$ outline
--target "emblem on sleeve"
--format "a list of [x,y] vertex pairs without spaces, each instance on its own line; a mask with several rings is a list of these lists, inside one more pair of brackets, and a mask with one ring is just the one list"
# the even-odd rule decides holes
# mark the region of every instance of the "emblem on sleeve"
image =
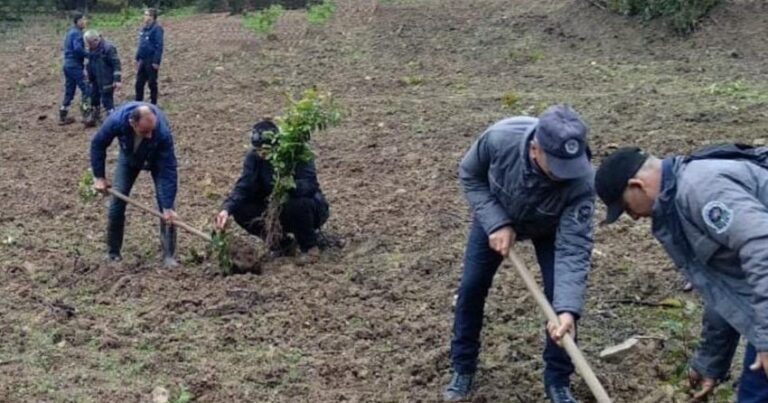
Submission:
[[593,207],[591,203],[587,203],[580,206],[576,211],[576,218],[579,223],[585,223],[591,220],[593,213]]
[[717,234],[720,234],[726,231],[732,222],[733,218],[733,211],[720,201],[711,201],[705,205],[702,211],[702,216],[705,223],[714,229]]

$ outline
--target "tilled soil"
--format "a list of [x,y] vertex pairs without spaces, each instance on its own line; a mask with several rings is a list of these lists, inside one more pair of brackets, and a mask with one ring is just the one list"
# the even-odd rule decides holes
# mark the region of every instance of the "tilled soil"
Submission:
[[[0,401],[149,401],[155,387],[167,388],[174,399],[186,388],[198,401],[436,402],[448,377],[453,295],[460,277],[463,248],[470,215],[457,183],[456,165],[477,134],[489,124],[508,115],[539,112],[549,103],[570,102],[589,120],[596,159],[618,146],[635,143],[663,156],[721,140],[766,144],[767,5],[737,0],[716,11],[690,39],[676,38],[660,26],[615,16],[580,1],[486,0],[340,1],[336,18],[323,26],[307,25],[303,12],[289,11],[267,39],[245,32],[238,17],[205,15],[165,21],[167,50],[162,68],[160,105],[168,112],[174,131],[180,178],[177,213],[192,225],[206,229],[240,171],[250,125],[261,117],[279,115],[287,102],[285,96],[315,85],[334,92],[347,113],[342,124],[313,138],[321,182],[333,209],[326,231],[343,239],[343,247],[326,250],[318,264],[300,267],[289,257],[263,263],[262,274],[220,276],[215,260],[199,261],[206,247],[199,239],[179,233],[181,268],[161,269],[157,221],[129,208],[123,263],[107,264],[103,259],[106,200],[86,206],[77,197],[77,184],[88,163],[90,130],[55,124],[62,88],[60,44],[63,33],[52,24],[36,23],[1,38],[0,193]],[[676,364],[683,360],[696,332],[696,296],[679,295],[680,279],[649,233],[649,225],[626,222],[598,229],[586,312],[580,323],[580,344],[615,401],[672,401],[664,388],[677,379]],[[543,322],[534,302],[509,267],[499,270],[487,303],[476,402],[543,402],[541,382]],[[122,101],[132,93],[135,26],[103,33],[117,44],[126,71]],[[596,353],[635,334],[663,338],[617,362],[600,362]],[[142,202],[153,204],[152,180],[142,174],[132,194]],[[669,297],[682,298],[685,308],[643,306]],[[575,377],[577,396],[590,402],[589,390]],[[519,249],[533,269],[531,248],[524,244]],[[117,152],[112,146],[107,163],[113,167]],[[683,332],[666,324],[682,323]]]

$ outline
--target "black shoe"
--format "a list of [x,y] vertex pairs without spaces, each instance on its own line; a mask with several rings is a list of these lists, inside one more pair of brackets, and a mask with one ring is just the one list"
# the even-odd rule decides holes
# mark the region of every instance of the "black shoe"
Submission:
[[451,381],[444,391],[443,398],[444,402],[455,402],[467,400],[471,396],[474,373],[466,374],[459,374],[454,372]]
[[109,253],[106,258],[107,262],[112,263],[117,263],[122,261],[122,259],[121,255],[117,254]]
[[67,125],[71,124],[75,122],[75,119],[67,116],[68,114],[68,110],[66,109],[60,109],[59,112],[59,125]]
[[569,386],[547,386],[546,389],[546,394],[548,399],[553,403],[578,403],[578,401],[574,398],[572,394]]

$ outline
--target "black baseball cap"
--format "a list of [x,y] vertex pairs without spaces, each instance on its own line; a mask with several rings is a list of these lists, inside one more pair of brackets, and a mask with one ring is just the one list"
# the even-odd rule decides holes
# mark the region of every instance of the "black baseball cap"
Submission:
[[607,217],[601,224],[609,224],[615,222],[624,213],[623,194],[629,180],[634,177],[649,157],[650,156],[637,147],[625,147],[617,150],[604,159],[597,171],[595,177],[595,186],[597,194],[607,207]]
[[590,162],[590,154],[587,142],[588,128],[578,113],[569,106],[563,104],[551,106],[539,117],[539,122],[535,134],[535,138],[547,156],[547,165],[555,177],[562,179],[573,179],[583,177],[592,173],[592,166]]
[[275,123],[269,119],[265,119],[254,124],[251,131],[251,142],[253,147],[258,148],[262,146],[270,141],[268,133],[276,134],[279,130]]

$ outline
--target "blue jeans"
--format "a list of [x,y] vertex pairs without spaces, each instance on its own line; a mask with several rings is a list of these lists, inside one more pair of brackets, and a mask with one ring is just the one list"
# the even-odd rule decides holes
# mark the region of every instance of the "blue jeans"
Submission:
[[748,344],[746,349],[743,366],[743,372],[740,381],[738,396],[738,403],[763,403],[768,402],[768,378],[763,368],[759,372],[750,370],[749,366],[754,363],[756,356],[756,350],[753,345]]
[[66,66],[63,68],[65,79],[65,95],[62,104],[62,109],[68,109],[75,95],[76,89],[80,87],[82,103],[86,103],[90,98],[90,90],[86,82],[82,66],[78,66],[74,65],[70,66]]
[[[108,212],[107,243],[109,256],[120,256],[120,252],[122,247],[125,223],[125,217],[126,203],[116,197],[112,197]],[[128,196],[141,170],[130,165],[128,159],[121,151],[118,159],[113,181],[112,185],[114,190]],[[160,223],[161,240],[164,256],[168,256],[173,257],[175,253],[176,237],[175,226],[163,224],[162,219]],[[151,174],[157,190],[157,170],[151,170]],[[156,190],[156,199],[159,210],[161,208],[160,201]]]
[[[482,326],[485,301],[494,276],[503,259],[501,255],[491,249],[488,242],[488,236],[476,219],[472,224],[466,247],[463,273],[457,299],[451,348],[451,358],[454,371],[461,374],[474,373],[476,369],[480,346],[480,333]],[[545,385],[568,386],[570,376],[575,370],[567,353],[548,337],[545,330],[546,345],[542,356],[545,362],[544,381]],[[554,290],[554,258],[555,252],[554,233],[551,237],[541,238],[532,240],[543,277],[546,298],[552,303]]]

